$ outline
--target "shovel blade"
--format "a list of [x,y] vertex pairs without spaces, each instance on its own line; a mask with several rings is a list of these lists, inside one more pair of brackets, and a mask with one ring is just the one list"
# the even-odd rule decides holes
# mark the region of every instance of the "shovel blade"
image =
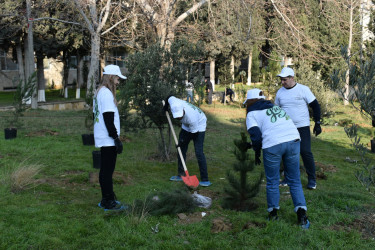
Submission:
[[187,172],[186,170],[186,176],[181,176],[181,177],[183,181],[187,186],[195,188],[199,186],[199,182],[196,176],[195,175],[191,176],[190,177],[188,173]]

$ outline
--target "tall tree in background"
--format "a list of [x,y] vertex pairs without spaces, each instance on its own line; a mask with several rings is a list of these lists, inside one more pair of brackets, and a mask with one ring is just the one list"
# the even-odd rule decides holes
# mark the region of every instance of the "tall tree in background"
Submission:
[[[101,0],[97,1],[93,0],[74,0],[75,5],[84,20],[85,26],[88,30],[90,34],[91,38],[91,43],[90,66],[87,82],[87,89],[91,89],[92,84],[98,84],[99,77],[101,37],[104,34],[127,21],[128,21],[129,17],[128,15],[125,15],[120,20],[116,19],[117,16],[110,15],[111,10],[116,7],[120,8],[124,7],[125,14],[128,13],[133,13],[128,11],[127,5],[121,2],[117,1],[112,2],[111,0]],[[109,18],[110,16],[116,18]],[[106,27],[106,30],[103,28]],[[109,22],[107,25],[107,21]]]
[[[166,0],[162,1],[154,0],[135,0],[140,7],[149,24],[155,32],[158,40],[161,46],[170,46],[170,43],[174,40],[177,27],[188,17],[198,10],[206,3],[210,2],[210,0],[190,0],[186,1],[178,0]],[[187,8],[182,9],[181,6],[185,6]]]

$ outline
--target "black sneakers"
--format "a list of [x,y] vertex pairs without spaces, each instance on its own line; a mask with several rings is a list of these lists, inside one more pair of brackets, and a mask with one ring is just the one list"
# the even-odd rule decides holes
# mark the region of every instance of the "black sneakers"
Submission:
[[102,198],[101,202],[99,202],[98,206],[104,209],[104,211],[119,211],[124,210],[128,207],[120,203],[122,202],[117,201],[115,194],[113,194],[113,198],[111,199],[106,198]]
[[270,221],[274,221],[278,220],[277,211],[277,210],[275,207],[270,213],[269,211],[268,220]]
[[104,209],[106,211],[112,210],[114,211],[119,210],[117,211],[123,210],[126,208],[118,201],[114,200],[110,200],[110,201],[102,199],[102,200],[98,205],[99,207]]
[[308,219],[306,214],[306,210],[302,208],[300,208],[297,210],[297,214],[298,222],[303,229],[308,229],[310,227],[310,223]]

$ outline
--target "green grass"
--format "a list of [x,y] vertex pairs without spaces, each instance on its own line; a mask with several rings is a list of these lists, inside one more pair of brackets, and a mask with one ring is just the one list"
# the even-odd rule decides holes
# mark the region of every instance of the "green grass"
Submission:
[[[74,100],[76,95],[76,90],[74,89],[68,89],[68,98],[64,98],[62,90],[46,90],[45,93],[46,101],[51,102],[55,101],[59,101]],[[14,92],[10,91],[8,92],[0,92],[0,106],[8,106],[12,105]],[[86,90],[81,88],[80,93],[81,98],[85,97]]]
[[[311,226],[307,232],[298,227],[290,196],[285,193],[289,188],[281,188],[281,194],[279,222],[267,222],[265,184],[256,198],[259,208],[250,212],[239,212],[221,209],[220,204],[226,182],[226,173],[235,161],[233,139],[240,139],[240,132],[245,131],[245,111],[237,106],[216,104],[201,106],[209,118],[205,142],[205,151],[210,179],[213,185],[207,188],[198,188],[198,192],[214,199],[211,209],[196,209],[209,213],[199,222],[188,224],[181,221],[176,215],[164,216],[148,216],[138,220],[133,215],[104,213],[97,205],[101,197],[99,183],[89,183],[89,174],[98,172],[92,165],[91,152],[96,148],[82,145],[81,134],[87,132],[84,126],[85,111],[57,111],[28,110],[22,118],[25,126],[19,129],[17,139],[4,141],[4,131],[0,130],[0,249],[26,249],[30,248],[51,249],[255,249],[320,249],[325,248],[344,249],[374,249],[374,232],[366,233],[366,223],[358,223],[373,217],[375,200],[356,180],[354,174],[361,167],[347,161],[345,157],[360,160],[359,156],[352,148],[343,128],[334,124],[344,119],[350,119],[361,125],[362,142],[369,143],[371,124],[351,108],[338,105],[337,115],[325,121],[322,134],[312,138],[312,148],[316,161],[326,166],[331,164],[334,171],[325,172],[327,180],[318,180],[318,188],[314,191],[304,189]],[[119,200],[129,204],[138,199],[143,199],[152,192],[184,188],[184,184],[171,182],[167,179],[177,173],[177,161],[161,162],[157,156],[158,131],[153,128],[125,134],[124,152],[117,158],[114,189]],[[9,180],[10,172],[24,164],[43,166],[37,177],[39,185],[30,189],[15,193],[11,191]],[[213,219],[223,218],[232,224],[230,231],[211,233]],[[187,165],[190,174],[200,176],[191,143]],[[259,165],[252,176],[256,177],[263,168]],[[304,187],[308,183],[304,172],[301,178]],[[159,223],[159,233],[153,233],[152,228]],[[9,112],[1,112],[0,116],[7,116]],[[0,119],[0,125],[4,126],[4,119]]]

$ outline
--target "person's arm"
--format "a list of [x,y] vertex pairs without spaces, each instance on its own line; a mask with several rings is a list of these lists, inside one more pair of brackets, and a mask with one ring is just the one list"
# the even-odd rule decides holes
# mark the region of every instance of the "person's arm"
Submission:
[[252,147],[255,152],[255,165],[260,165],[261,163],[260,157],[262,145],[262,134],[259,128],[260,127],[254,126],[247,131],[249,132],[252,143]]
[[108,132],[109,136],[113,138],[115,143],[116,149],[118,154],[121,154],[123,149],[123,146],[121,141],[118,136],[117,130],[114,124],[114,112],[104,112],[103,114],[104,122]]
[[321,109],[319,104],[316,98],[315,100],[310,103],[309,104],[310,108],[311,107],[313,111],[313,118],[315,122],[320,122],[321,116]]
[[250,134],[250,138],[252,142],[252,144],[254,151],[260,151],[262,146],[262,134],[259,128],[260,127],[254,126],[248,129],[248,133]]
[[313,112],[313,118],[315,122],[314,128],[313,129],[313,133],[317,136],[322,132],[321,125],[320,127],[321,121],[320,122],[321,116],[321,111],[320,106],[317,100],[316,99],[310,103],[309,106],[312,108]]

